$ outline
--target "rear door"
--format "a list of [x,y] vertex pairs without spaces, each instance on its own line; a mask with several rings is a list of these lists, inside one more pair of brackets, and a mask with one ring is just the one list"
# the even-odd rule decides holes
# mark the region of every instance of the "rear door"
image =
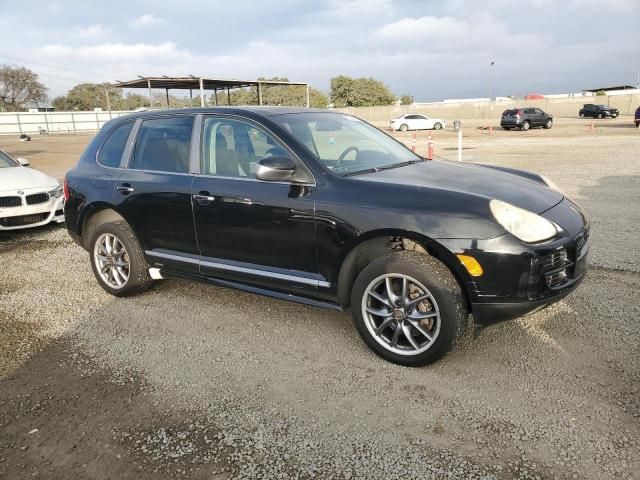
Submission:
[[[137,121],[135,141],[130,153],[126,169],[115,184],[114,201],[117,209],[132,227],[142,247],[150,261],[160,263],[169,269],[176,267],[182,270],[197,272],[199,251],[196,240],[191,201],[191,187],[193,176],[190,171],[191,141],[195,117],[191,115],[170,115],[143,119]],[[183,261],[185,256],[192,261]]]

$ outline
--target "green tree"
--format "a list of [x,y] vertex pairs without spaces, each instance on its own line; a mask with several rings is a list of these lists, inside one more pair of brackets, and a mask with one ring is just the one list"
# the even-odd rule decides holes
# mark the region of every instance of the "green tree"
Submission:
[[30,104],[38,104],[47,101],[47,88],[40,82],[36,73],[24,67],[13,66],[9,65],[0,65],[0,110],[5,111],[17,111],[23,109]]
[[403,105],[411,105],[413,102],[413,97],[409,95],[405,94],[406,95],[402,95],[400,99],[400,104]]
[[333,104],[337,107],[357,107],[368,106],[389,105],[395,102],[395,97],[388,88],[388,87],[381,82],[372,78],[363,78],[353,79],[346,76],[342,75],[331,79],[331,88],[330,97]]
[[97,108],[117,110],[119,105],[121,105],[123,100],[121,91],[112,87],[108,84],[83,83],[75,86],[64,96],[58,97],[53,100],[52,105],[56,110],[69,110],[90,111]]

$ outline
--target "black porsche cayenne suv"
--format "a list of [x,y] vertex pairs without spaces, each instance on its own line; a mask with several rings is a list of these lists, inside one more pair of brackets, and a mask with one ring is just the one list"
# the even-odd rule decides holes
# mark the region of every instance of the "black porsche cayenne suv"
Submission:
[[158,278],[177,277],[198,280],[316,306],[337,309],[351,308],[358,333],[374,352],[392,362],[414,367],[435,361],[452,348],[470,314],[479,326],[517,317],[556,302],[575,288],[584,277],[589,246],[589,224],[580,208],[541,175],[501,167],[424,160],[390,136],[353,116],[313,109],[247,107],[192,109],[142,112],[112,120],[101,129],[64,180],[66,224],[73,239],[87,251],[96,280],[110,295],[125,296],[145,292]]

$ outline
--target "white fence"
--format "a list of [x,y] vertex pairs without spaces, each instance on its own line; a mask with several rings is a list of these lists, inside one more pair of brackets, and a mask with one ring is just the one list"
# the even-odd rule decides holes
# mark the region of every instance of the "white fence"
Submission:
[[133,112],[127,111],[98,112],[78,111],[76,112],[0,112],[0,135],[38,134],[42,131],[49,133],[69,133],[98,131],[107,121],[113,118]]

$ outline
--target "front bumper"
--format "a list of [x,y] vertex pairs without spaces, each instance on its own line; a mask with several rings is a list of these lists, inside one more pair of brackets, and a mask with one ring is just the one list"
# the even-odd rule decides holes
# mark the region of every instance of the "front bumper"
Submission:
[[510,234],[486,240],[443,240],[442,244],[455,254],[461,253],[472,256],[483,266],[484,274],[479,277],[471,277],[462,268],[457,272],[460,278],[465,278],[464,285],[475,323],[482,326],[516,318],[541,309],[562,299],[576,288],[585,277],[590,246],[589,241],[589,224],[577,205],[566,199],[542,214],[564,228],[555,240],[539,245],[525,245]]
[[[22,201],[22,205],[14,207],[0,208],[0,231],[6,231],[37,227],[53,222],[60,223],[64,222],[64,197],[50,197],[48,201],[32,205],[28,205],[23,197]],[[25,193],[24,197],[28,196]]]

